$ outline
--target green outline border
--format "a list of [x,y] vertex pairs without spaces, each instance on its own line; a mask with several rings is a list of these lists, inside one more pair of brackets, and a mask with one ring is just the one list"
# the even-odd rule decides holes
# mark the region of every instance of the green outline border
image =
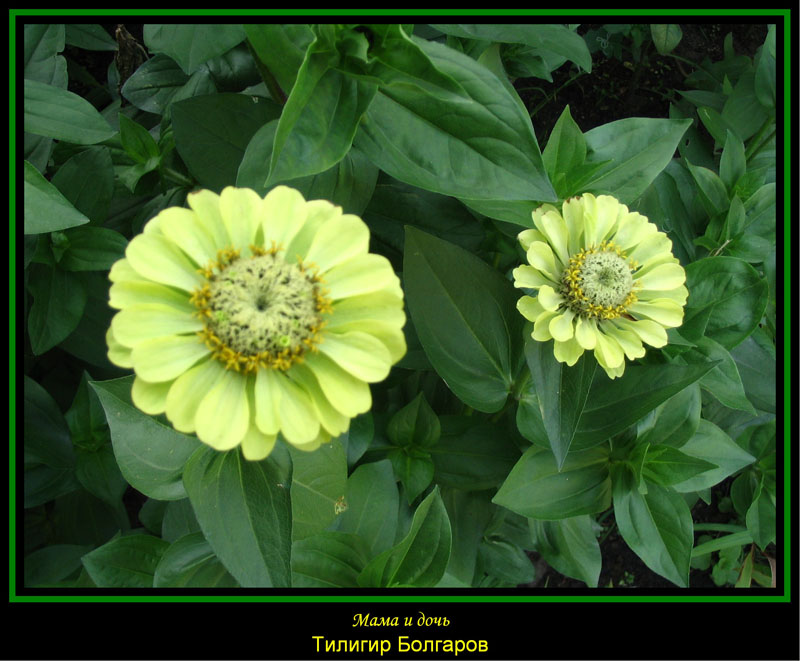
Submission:
[[[791,457],[790,436],[792,403],[790,399],[791,349],[789,341],[791,330],[789,303],[791,290],[791,214],[790,176],[791,130],[791,27],[792,9],[744,9],[596,9],[592,11],[570,9],[508,10],[382,10],[330,9],[326,11],[302,9],[246,10],[104,9],[65,9],[58,11],[9,9],[9,127],[10,170],[9,210],[11,219],[16,220],[16,85],[16,23],[23,18],[94,16],[193,16],[200,17],[223,16],[393,16],[480,16],[493,17],[532,16],[596,17],[613,16],[783,17],[784,42],[783,167],[784,264],[783,279],[784,419],[784,555],[783,560],[784,578],[783,595],[698,595],[676,588],[681,594],[629,595],[564,595],[513,595],[469,594],[462,596],[451,593],[439,595],[420,594],[374,595],[241,595],[152,595],[52,594],[40,595],[16,595],[15,557],[16,553],[16,445],[10,442],[9,491],[9,603],[47,602],[52,603],[179,603],[194,602],[217,603],[309,603],[543,603],[649,603],[787,603],[791,602]],[[9,373],[9,439],[16,438],[16,223],[12,221],[9,225],[9,295],[10,309],[9,338],[10,350]]]

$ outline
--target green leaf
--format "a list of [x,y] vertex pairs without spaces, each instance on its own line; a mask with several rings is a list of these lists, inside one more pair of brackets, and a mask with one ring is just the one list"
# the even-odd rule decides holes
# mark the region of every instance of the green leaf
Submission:
[[454,245],[408,226],[406,230],[404,265],[404,285],[408,307],[421,343],[430,362],[455,394],[467,404],[483,412],[497,412],[504,404],[519,370],[522,357],[522,333],[523,319],[516,311],[515,304],[518,297],[511,283],[474,255]]
[[88,298],[80,321],[72,334],[60,343],[60,348],[88,363],[106,369],[117,371],[120,369],[111,364],[107,356],[106,334],[115,311],[108,306],[108,282],[106,273],[97,271],[78,274],[87,289]]
[[742,342],[759,324],[766,309],[768,284],[752,266],[741,260],[732,257],[719,256],[704,258],[686,266],[687,284],[690,294],[685,310],[684,322],[680,334],[693,341],[704,335],[710,337],[727,349],[731,349]]
[[157,54],[144,62],[127,80],[121,90],[123,97],[138,108],[147,112],[158,114],[163,114],[176,94],[188,85],[189,78],[172,59],[164,55]]
[[176,541],[182,537],[189,534],[200,531],[200,526],[197,520],[188,497],[180,500],[167,501],[162,521],[162,538],[171,543]]
[[439,419],[433,411],[425,398],[424,393],[419,392],[417,396],[408,404],[398,411],[390,418],[386,432],[389,439],[394,445],[401,446],[411,445],[423,448],[428,448],[436,444],[441,434],[441,427]]
[[756,95],[755,86],[755,72],[747,71],[741,75],[732,92],[728,97],[721,113],[722,117],[742,141],[745,141],[757,133],[769,116]]
[[666,445],[672,447],[679,448],[694,435],[700,422],[701,412],[701,398],[700,385],[696,383],[684,388],[657,407],[637,423],[637,433],[639,442]]
[[290,447],[293,467],[291,493],[292,529],[292,540],[299,540],[322,531],[335,519],[338,513],[337,504],[345,498],[347,484],[347,466],[345,450],[339,440],[334,440],[313,452],[304,452]]
[[387,459],[378,462],[365,464],[358,467],[347,480],[346,509],[338,519],[338,530],[344,533],[352,533],[365,541],[368,551],[368,556],[372,557],[390,547],[394,542],[397,526],[397,514],[399,502],[399,495],[391,463]]
[[115,262],[123,257],[128,241],[124,236],[114,230],[98,227],[80,227],[66,231],[68,245],[59,263],[62,268],[68,271],[108,271]]
[[491,503],[486,492],[480,493],[472,491],[468,492],[448,488],[442,490],[442,497],[448,513],[452,531],[452,548],[446,574],[463,583],[468,587],[472,585],[476,570],[476,562],[478,555],[478,549],[493,513],[497,508]]
[[56,80],[63,76],[63,85],[59,84],[57,86],[66,88],[66,60],[58,54],[64,50],[65,44],[65,26],[61,24],[25,24],[23,26],[23,47],[22,60],[24,68],[24,78],[48,84],[57,84]]
[[741,531],[721,536],[715,539],[699,544],[691,550],[693,558],[728,549],[739,548],[745,545],[753,543],[752,535],[746,530]]
[[[584,163],[586,156],[586,142],[582,132],[571,116],[568,104],[557,121],[551,133],[546,147],[542,154],[545,167],[550,178],[554,181],[558,174],[567,174]],[[565,197],[564,193],[557,190],[559,197]]]
[[754,462],[755,458],[743,450],[723,431],[718,427],[705,419],[701,419],[696,434],[680,449],[687,455],[710,462],[717,467],[679,483],[673,484],[672,489],[682,493],[689,493],[712,487],[731,475]]
[[86,545],[56,544],[41,548],[25,556],[23,567],[23,581],[26,588],[43,586],[56,583],[65,579],[82,567],[81,557],[94,548]]
[[82,281],[75,275],[58,267],[52,267],[40,264],[34,264],[29,268],[30,272],[28,288],[33,296],[34,301],[28,316],[28,332],[33,353],[39,355],[54,347],[72,333],[80,321],[87,299],[86,289]]
[[431,24],[431,27],[451,35],[468,38],[495,42],[524,44],[533,48],[537,54],[555,54],[573,62],[587,72],[591,72],[592,66],[591,54],[583,38],[574,31],[562,25],[549,24]]
[[497,504],[523,516],[536,519],[553,520],[604,511],[611,503],[611,481],[609,476],[608,447],[600,446],[586,451],[569,453],[560,471],[551,451],[536,447],[528,448],[514,467],[492,501]]
[[722,180],[716,173],[709,169],[703,167],[695,166],[687,162],[688,168],[697,185],[700,199],[710,217],[726,212],[730,204],[726,187]]
[[[378,175],[378,169],[357,150],[353,148],[337,163],[329,169],[318,174],[280,182],[296,189],[308,200],[324,199],[343,207],[344,212],[361,215],[371,198]],[[269,189],[264,183],[265,167],[270,161],[277,122],[273,120],[261,127],[253,136],[248,144],[237,174],[236,185],[252,188],[260,195],[265,195]]]
[[150,52],[166,54],[177,62],[187,75],[193,74],[208,60],[224,53],[243,41],[245,34],[242,26],[235,24],[152,24],[144,26],[143,36],[145,44]]
[[748,530],[752,535],[754,541],[760,549],[765,550],[768,545],[776,541],[776,503],[764,486],[763,476],[752,503],[746,514],[746,525]]
[[532,224],[532,212],[541,205],[537,202],[522,200],[478,200],[459,197],[460,201],[469,208],[488,217],[530,228]]
[[497,425],[490,423],[479,423],[466,417],[442,416],[442,436],[438,443],[429,449],[435,468],[435,479],[437,484],[467,491],[491,489],[499,485],[506,477],[520,456],[520,452],[512,441],[503,434],[498,434]]
[[754,90],[756,97],[763,107],[770,111],[774,111],[776,104],[776,25],[770,25],[765,41],[755,60],[755,71]]
[[65,418],[68,424],[73,445],[77,448],[83,448],[89,450],[95,450],[110,443],[110,434],[103,409],[96,394],[88,385],[91,378],[88,373],[84,371],[74,397],[72,404],[66,413]]
[[155,140],[147,129],[120,112],[118,116],[119,122],[121,144],[126,153],[137,163],[145,163],[152,158],[159,158],[159,149]]
[[122,531],[124,533],[130,529],[130,522],[123,506],[114,507],[92,495],[78,485],[76,489],[57,499],[49,519],[50,530],[53,537],[63,543],[100,546]]
[[277,106],[268,99],[240,94],[213,94],[190,98],[175,103],[172,107],[172,117],[176,148],[190,172],[201,185],[217,192],[236,181],[237,172],[249,142],[257,130],[266,123],[279,115]]
[[281,89],[287,96],[294,84],[307,48],[314,39],[314,35],[309,25],[297,24],[261,24],[257,25],[247,24],[244,28],[249,43],[254,53],[261,63],[276,79]]
[[307,51],[279,120],[267,178],[264,185],[270,186],[280,181],[320,173],[330,168],[340,161],[349,150],[360,121],[377,91],[376,84],[350,77],[332,68],[338,58],[335,52],[318,37]]
[[720,160],[719,171],[719,175],[730,193],[733,193],[736,184],[746,172],[747,167],[743,142],[732,132],[729,129],[726,134],[726,138]]
[[24,128],[27,132],[76,144],[86,145],[95,144],[111,138],[115,132],[108,123],[90,103],[78,95],[63,89],[33,80],[25,79],[24,84]]
[[363,216],[370,228],[372,235],[401,254],[404,246],[404,226],[410,225],[441,238],[452,242],[470,251],[476,250],[485,236],[485,232],[473,214],[457,200],[421,189],[391,178],[383,174],[379,179]]
[[524,583],[528,583],[535,578],[535,570],[531,560],[523,549],[504,539],[490,538],[483,540],[478,549],[478,565],[480,571],[499,581],[501,585],[515,586]]
[[172,543],[163,553],[154,573],[153,587],[160,588],[233,588],[238,586],[235,580],[228,572],[216,556],[210,546],[201,533],[196,532],[184,536]]
[[699,380],[700,386],[709,392],[724,405],[731,408],[756,414],[755,409],[746,396],[736,363],[730,353],[722,346],[709,337],[703,337],[697,340],[696,347],[682,355],[690,362],[699,363],[705,360],[715,362],[716,366]]
[[555,360],[551,343],[537,342],[527,335],[525,343],[525,355],[538,401],[545,431],[558,466],[562,467],[579,424],[592,383],[597,364],[593,357],[583,354],[574,366],[570,367]]
[[73,156],[61,166],[52,178],[52,182],[75,207],[79,211],[87,216],[95,224],[103,223],[107,218],[114,190],[114,168],[110,150],[106,147],[90,147]]
[[84,224],[89,222],[89,218],[75,208],[59,191],[55,186],[45,179],[31,163],[24,161],[24,233],[28,235],[57,231]]
[[98,498],[116,508],[122,501],[122,497],[128,486],[119,469],[111,446],[107,444],[95,450],[91,450],[80,448],[76,448],[76,476],[84,488]]
[[437,584],[444,574],[449,558],[451,546],[451,530],[449,521],[438,486],[422,501],[415,511],[409,532],[400,542],[376,557],[367,564],[357,579],[360,587],[431,587]]
[[214,552],[242,587],[291,587],[290,567],[292,511],[288,487],[283,471],[271,457],[259,462],[245,460],[237,449],[224,453],[201,447],[187,463],[184,475],[185,487],[204,535]]
[[74,474],[76,461],[67,425],[56,403],[48,392],[35,381],[25,375],[23,396],[24,410],[23,441],[25,470],[24,479],[24,507],[29,508],[42,504],[72,491],[79,486]]
[[693,524],[690,511],[681,495],[655,484],[648,484],[647,494],[640,493],[636,487],[636,481],[630,470],[621,465],[613,471],[614,486],[613,491],[614,513],[620,534],[628,545],[650,569],[681,587],[688,587],[689,566],[693,543]]
[[434,465],[429,452],[409,447],[393,449],[387,455],[392,465],[394,473],[403,485],[409,506],[432,482],[434,475]]
[[698,380],[715,366],[708,363],[688,366],[660,364],[656,365],[628,365],[622,377],[612,380],[601,369],[597,373],[573,442],[573,449],[582,449],[599,443],[624,430],[671,397]]
[[730,351],[735,361],[747,398],[757,409],[771,413],[776,413],[776,361],[775,348],[769,340],[761,341],[761,334],[759,328],[754,333]]
[[357,578],[367,563],[369,555],[366,543],[358,535],[334,531],[325,531],[294,543],[292,550],[292,587],[358,588]]
[[647,449],[641,471],[642,477],[652,483],[667,487],[686,481],[700,474],[717,468],[716,464],[694,457],[675,448],[664,445],[650,446]]
[[153,587],[154,572],[169,544],[159,538],[144,534],[135,534],[116,538],[82,557],[82,563],[97,587],[106,588],[148,588]]
[[588,163],[609,162],[582,184],[585,190],[611,194],[628,205],[639,197],[671,160],[684,133],[691,124],[690,119],[679,119],[627,118],[602,125],[585,133]]
[[130,393],[133,376],[113,380],[89,383],[97,394],[104,409],[111,432],[114,453],[123,476],[132,486],[149,497],[161,500],[177,500],[187,497],[181,478],[186,461],[199,446],[197,439],[180,433],[137,409],[131,402]]
[[87,50],[100,51],[113,51],[118,50],[118,44],[101,25],[95,24],[66,24],[65,29],[65,40],[67,44]]
[[[413,83],[403,84],[385,80],[364,116],[354,143],[373,163],[393,177],[424,189],[458,197],[492,200],[555,200],[555,194],[548,180],[529,117],[494,74],[468,56],[436,43],[413,39],[414,43],[430,61],[428,71],[410,71]],[[442,87],[447,79],[451,83]]]
[[554,568],[561,573],[586,583],[588,587],[597,587],[602,564],[601,550],[594,529],[593,519],[586,514],[557,521],[543,521],[528,519],[534,542],[534,549]]
[[675,24],[650,24],[650,29],[653,42],[659,54],[664,55],[668,54],[675,49],[682,39],[682,31],[679,25]]

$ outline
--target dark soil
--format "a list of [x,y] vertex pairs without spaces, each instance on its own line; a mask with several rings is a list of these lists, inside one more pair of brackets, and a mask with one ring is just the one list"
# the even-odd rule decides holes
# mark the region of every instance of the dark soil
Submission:
[[[763,43],[767,32],[767,24],[680,24],[683,37],[673,53],[683,59],[679,60],[669,55],[661,56],[648,41],[638,62],[629,52],[621,59],[606,56],[599,50],[593,53],[591,74],[579,73],[574,65],[566,64],[552,72],[553,83],[536,78],[522,78],[514,80],[514,85],[532,115],[534,127],[540,146],[544,148],[551,131],[565,106],[569,105],[572,117],[583,132],[609,122],[630,117],[668,118],[670,99],[675,96],[674,90],[686,89],[682,81],[694,70],[685,60],[701,64],[706,57],[712,62],[722,60],[724,39],[729,32],[733,34],[733,43],[736,53],[752,57]],[[585,24],[578,27],[578,33],[585,36],[590,30],[603,31],[603,24]]]

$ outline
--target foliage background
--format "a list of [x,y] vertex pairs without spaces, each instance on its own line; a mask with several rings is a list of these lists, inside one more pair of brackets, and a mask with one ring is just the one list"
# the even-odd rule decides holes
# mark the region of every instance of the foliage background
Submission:
[[[231,154],[221,159],[214,146],[195,143],[185,127],[203,126],[204,118],[218,109],[217,100],[261,79],[241,48],[203,68],[192,62],[180,63],[196,71],[189,76],[161,57],[159,76],[173,76],[172,87],[131,86],[120,96],[123,82],[96,65],[119,45],[71,28],[63,51],[69,88],[100,107],[109,102],[125,109],[119,116],[119,142],[109,148],[60,146],[42,161],[43,139],[25,141],[26,157],[46,169],[51,183],[86,217],[98,220],[90,233],[65,227],[50,234],[49,243],[25,237],[27,343],[24,372],[34,381],[25,396],[38,408],[26,407],[27,437],[59,438],[58,450],[27,454],[25,533],[26,552],[35,553],[30,585],[70,580],[77,586],[92,584],[77,562],[120,529],[161,527],[162,538],[174,542],[195,529],[174,510],[169,524],[179,526],[164,536],[164,511],[128,486],[116,465],[104,414],[87,382],[109,380],[121,375],[104,358],[104,334],[110,314],[103,304],[107,285],[104,271],[123,251],[127,234],[135,232],[160,208],[180,203],[193,179],[212,187],[247,178],[247,154],[252,136],[269,120],[278,118],[278,108],[268,103],[255,109],[231,98],[225,112],[238,113],[237,132],[224,140]],[[575,63],[548,71],[519,53],[506,53],[505,63],[544,77],[518,76],[514,84],[533,119],[540,145],[544,148],[566,104],[581,132],[624,117],[669,116],[669,99],[695,120],[690,140],[680,146],[683,158],[716,173],[722,144],[714,115],[699,116],[697,106],[675,96],[674,90],[685,77],[678,59],[657,54],[645,26],[597,24],[580,28],[587,44],[606,44],[592,54],[593,74],[582,72]],[[481,250],[501,273],[519,260],[511,229],[491,234],[492,245],[452,198],[434,197],[381,176],[374,191],[351,186],[346,202],[363,211],[382,250],[402,266],[402,237],[390,211],[399,195],[414,209],[439,204],[454,220],[450,227],[431,227],[420,212],[421,227],[473,251]],[[695,30],[684,24],[684,36],[674,54],[689,60],[706,53],[712,62],[728,57],[737,71],[736,57],[754,58],[766,35],[766,26],[740,26],[733,30],[735,46],[718,43],[728,26],[705,26]],[[539,571],[535,578],[522,564],[517,530],[505,528],[486,538],[489,562],[521,568],[499,584],[530,583],[555,587],[584,584],[548,570],[542,554],[533,555]],[[664,587],[673,585],[647,569],[608,526],[603,557],[626,560],[605,565],[599,584],[626,585]],[[730,198],[715,200],[717,182],[702,173],[681,182],[699,190],[699,205],[726,219]],[[699,511],[698,521],[727,524],[733,515],[718,506],[731,496],[733,478],[729,478],[708,495],[717,508]],[[441,415],[454,405],[436,384],[416,383]],[[754,372],[747,397],[769,408],[769,386]],[[715,227],[704,247],[710,253],[737,235],[725,227]],[[173,129],[161,133],[157,142],[145,135],[172,112]],[[134,47],[117,69],[135,72],[139,65]],[[715,564],[692,574],[709,580],[725,558],[715,555]],[[770,355],[769,343],[747,343],[752,355]],[[761,265],[764,244],[742,246]],[[425,364],[421,348],[416,346],[405,366]],[[214,92],[206,109],[201,100],[181,105],[181,96],[192,98]],[[357,151],[351,153],[353,171],[366,165]],[[743,566],[740,546],[728,569]],[[236,172],[218,163],[238,163],[237,158],[246,164]],[[771,272],[767,261],[765,275],[775,282],[774,252]],[[740,497],[746,512],[755,493]],[[218,572],[221,587],[230,579],[224,571]],[[155,563],[164,549],[149,549]],[[715,45],[708,54],[699,49],[704,42]],[[132,39],[146,41],[132,25]],[[774,250],[774,235],[762,238]],[[767,317],[774,319],[774,297]],[[35,81],[41,70],[25,75]],[[708,95],[725,92],[701,88]],[[408,489],[413,470],[404,482]]]

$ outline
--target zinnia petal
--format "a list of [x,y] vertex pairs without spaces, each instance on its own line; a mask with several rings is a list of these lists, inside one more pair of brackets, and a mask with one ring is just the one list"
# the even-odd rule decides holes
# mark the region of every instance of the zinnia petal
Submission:
[[556,339],[554,343],[554,357],[560,362],[566,363],[569,366],[573,366],[584,352],[584,348],[580,345],[574,337],[564,341],[560,341]]
[[540,287],[537,299],[544,310],[553,311],[557,309],[563,303],[564,299],[560,294],[556,293],[554,289],[548,285],[544,285]]
[[642,276],[638,277],[635,274],[634,278],[641,287],[652,290],[668,290],[680,287],[684,283],[686,278],[684,269],[678,263],[663,264]]
[[201,402],[206,393],[223,378],[225,370],[220,362],[213,360],[206,360],[179,375],[172,384],[166,398],[165,408],[166,416],[176,430],[185,433],[191,433],[195,431],[195,418]]
[[179,288],[189,292],[203,284],[203,279],[194,266],[177,246],[164,236],[158,235],[141,234],[130,241],[126,249],[125,255],[131,267],[141,276],[152,281]]
[[320,347],[320,351],[332,359],[341,367],[356,377],[367,382],[376,382],[385,379],[390,369],[391,359],[388,349],[377,339],[363,332],[352,331],[345,333],[329,333]]
[[224,372],[219,380],[205,395],[200,403],[195,416],[195,425],[198,438],[218,450],[223,451],[231,449],[239,445],[247,431],[250,423],[250,413],[247,394],[247,378],[239,373],[230,370]]
[[330,219],[319,228],[306,255],[307,259],[318,266],[323,273],[357,255],[367,254],[369,245],[369,231],[365,223],[355,215],[345,214],[340,216]]

